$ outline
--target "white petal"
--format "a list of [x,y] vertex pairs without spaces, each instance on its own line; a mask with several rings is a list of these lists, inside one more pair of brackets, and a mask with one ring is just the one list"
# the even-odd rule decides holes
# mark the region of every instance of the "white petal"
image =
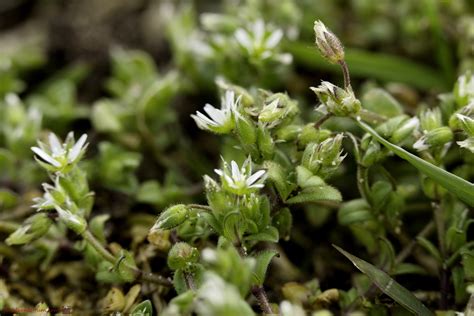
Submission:
[[59,139],[58,138],[54,133],[50,133],[48,137],[49,142],[51,150],[53,157],[61,155],[63,152],[64,151]]
[[246,182],[249,186],[251,185],[264,175],[267,172],[264,170],[259,170],[248,178]]
[[202,123],[206,125],[217,126],[216,122],[213,121],[206,116],[200,112],[196,112],[197,116],[193,116],[195,117],[201,121]]
[[51,157],[51,156],[41,149],[37,147],[32,147],[31,150],[40,157],[47,162],[56,167],[61,167],[61,165],[58,161]]
[[272,49],[272,48],[276,47],[281,40],[283,36],[283,34],[282,30],[278,29],[279,30],[274,31],[266,41],[266,48]]
[[211,105],[210,104],[206,104],[204,108],[204,111],[208,114],[211,119],[215,121],[218,125],[222,125],[224,124],[226,120],[226,116],[224,114],[222,110],[217,109]]
[[235,33],[234,35],[240,45],[246,49],[247,51],[251,51],[253,47],[252,40],[249,35],[245,30],[239,28]]
[[263,20],[259,19],[261,20],[256,21],[253,27],[255,42],[259,44],[263,43],[263,41],[265,30],[265,26]]
[[218,169],[214,169],[214,172],[220,176],[223,176],[224,174],[222,170]]
[[71,149],[68,154],[68,161],[71,162],[75,160],[79,155],[80,154],[87,139],[87,134],[83,134],[76,143]]
[[241,176],[241,172],[240,174],[239,168],[236,162],[235,161],[231,161],[232,174],[232,178],[237,179],[235,180],[240,181],[242,177]]

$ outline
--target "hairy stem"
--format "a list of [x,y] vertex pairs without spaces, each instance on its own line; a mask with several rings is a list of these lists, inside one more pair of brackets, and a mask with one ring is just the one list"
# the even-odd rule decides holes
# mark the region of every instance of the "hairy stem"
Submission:
[[347,89],[351,89],[352,91],[350,79],[350,74],[348,66],[345,60],[341,60],[339,63],[339,64],[341,67],[343,73],[344,81],[344,88]]
[[273,314],[273,311],[268,300],[266,293],[263,287],[264,286],[253,286],[251,290],[253,295],[255,296],[261,309],[264,314]]

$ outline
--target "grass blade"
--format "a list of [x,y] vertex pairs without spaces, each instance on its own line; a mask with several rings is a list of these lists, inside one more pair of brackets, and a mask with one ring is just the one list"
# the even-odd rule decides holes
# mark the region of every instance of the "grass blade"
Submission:
[[423,304],[408,290],[399,284],[386,273],[369,263],[345,251],[337,246],[333,245],[335,248],[353,263],[355,267],[365,274],[379,289],[398,303],[416,315],[426,316],[434,314]]
[[[407,59],[392,55],[387,54],[370,52],[358,49],[350,48],[345,48],[345,59],[351,71],[352,77],[368,77],[385,81],[394,81],[409,84],[422,89],[432,89],[447,90],[450,86],[449,81],[438,71]],[[296,62],[305,66],[311,69],[321,69],[333,72],[340,73],[340,66],[328,63],[317,51],[315,47],[309,43],[301,42],[289,42],[285,44],[284,49],[292,54]]]
[[368,133],[383,145],[389,149],[398,156],[411,164],[421,172],[429,177],[448,191],[469,205],[474,207],[474,184],[471,183],[462,178],[455,175],[426,161],[414,155],[400,147],[393,144],[386,140],[368,125],[361,121],[356,120],[357,123],[364,131]]

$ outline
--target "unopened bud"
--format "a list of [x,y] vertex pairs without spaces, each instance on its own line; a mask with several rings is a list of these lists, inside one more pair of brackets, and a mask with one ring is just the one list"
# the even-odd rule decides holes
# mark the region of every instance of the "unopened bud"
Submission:
[[193,263],[197,263],[199,259],[199,251],[195,248],[184,242],[177,242],[171,249],[168,254],[168,266],[173,270],[182,269],[188,266]]
[[391,141],[396,144],[400,143],[412,134],[418,126],[419,122],[418,118],[414,117],[412,118],[407,120],[400,125],[394,132],[391,137]]
[[176,227],[181,224],[185,221],[189,211],[185,204],[178,204],[170,207],[161,213],[158,219],[154,225],[151,229],[151,231],[158,229],[171,229]]
[[428,132],[434,129],[438,128],[442,126],[442,121],[441,112],[439,108],[435,108],[431,109],[426,109],[420,113],[420,122],[421,128],[424,132]]
[[338,38],[329,30],[326,27],[321,21],[314,21],[315,42],[319,50],[323,56],[325,58],[332,63],[336,63],[340,62],[344,60],[344,50],[343,46]]
[[461,127],[469,136],[474,136],[474,119],[465,115],[457,114],[457,117]]
[[8,245],[15,245],[26,244],[31,242],[41,237],[47,233],[52,223],[52,221],[46,213],[39,213],[30,217],[14,232],[5,240]]
[[251,145],[256,143],[257,136],[256,134],[256,130],[254,122],[249,118],[241,114],[236,114],[236,119],[235,117],[237,132],[238,134],[241,142],[245,145]]
[[453,134],[450,128],[446,127],[440,127],[430,131],[419,139],[413,146],[413,147],[419,151],[427,150],[432,147],[438,147],[443,145],[449,142],[453,139]]
[[468,104],[474,97],[474,74],[468,71],[463,75],[459,77],[455,85],[454,92],[455,99],[459,109],[460,108]]
[[336,86],[331,83],[326,81],[322,81],[321,85],[317,87],[311,87],[310,89],[315,92],[319,99],[322,104],[326,107],[328,112],[336,116],[347,116],[351,115],[356,114],[360,111],[361,107],[361,103],[355,96],[351,89],[346,90]]
[[72,230],[78,234],[82,234],[87,228],[87,223],[85,219],[83,217],[73,213],[67,210],[65,210],[57,206],[56,209],[58,213],[59,217],[59,218],[68,228]]

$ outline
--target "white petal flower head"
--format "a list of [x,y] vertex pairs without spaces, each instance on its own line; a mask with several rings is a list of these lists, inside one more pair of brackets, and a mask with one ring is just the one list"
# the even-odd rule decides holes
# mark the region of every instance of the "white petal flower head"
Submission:
[[250,56],[261,59],[267,59],[271,58],[283,64],[291,63],[292,59],[292,56],[288,54],[281,54],[277,52],[279,43],[280,43],[283,37],[283,30],[278,29],[271,31],[269,29],[265,24],[263,20],[257,20],[255,23],[251,24],[247,30],[242,28],[237,29],[234,35],[235,38],[240,47]]
[[266,170],[260,170],[252,174],[252,163],[249,156],[240,168],[235,161],[231,161],[230,165],[224,161],[223,165],[223,169],[216,169],[214,170],[221,178],[222,185],[225,191],[238,195],[245,195],[256,191],[264,187],[263,181],[265,180]]
[[75,142],[73,132],[70,132],[67,136],[66,140],[63,144],[56,135],[52,133],[49,134],[48,139],[48,144],[45,144],[39,141],[38,144],[39,147],[31,147],[32,150],[41,160],[35,157],[40,165],[46,169],[55,172],[60,171],[65,172],[82,158],[83,154],[84,154],[88,144],[86,144],[87,137],[86,133],[82,135],[77,142]]
[[213,106],[209,104],[205,104],[204,110],[208,116],[207,116],[197,110],[196,115],[190,115],[195,121],[199,128],[213,132],[219,134],[226,134],[232,131],[235,127],[234,116],[237,108],[240,103],[240,96],[236,99],[233,91],[227,89],[225,96],[222,100],[221,109],[218,109]]

